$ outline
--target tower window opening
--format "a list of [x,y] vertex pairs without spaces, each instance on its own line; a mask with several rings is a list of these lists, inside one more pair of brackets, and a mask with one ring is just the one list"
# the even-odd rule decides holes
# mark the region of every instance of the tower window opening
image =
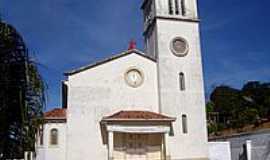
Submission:
[[185,76],[183,72],[182,71],[179,75],[179,87],[181,91],[184,91],[185,89]]
[[180,9],[179,0],[175,0],[175,14],[178,15],[180,14],[179,9]]
[[188,133],[187,120],[187,115],[183,114],[185,115],[182,115],[182,131],[185,135],[186,134]]
[[173,15],[173,2],[172,1],[174,0],[168,0],[169,10],[169,14],[172,15]]
[[186,3],[185,5],[185,0],[181,0],[181,11],[183,16],[186,16],[186,5],[185,7]]

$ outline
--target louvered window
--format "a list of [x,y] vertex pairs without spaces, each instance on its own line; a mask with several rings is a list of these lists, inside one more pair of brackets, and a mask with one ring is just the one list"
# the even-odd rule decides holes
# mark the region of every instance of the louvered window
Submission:
[[183,16],[187,15],[186,14],[186,11],[185,0],[181,0],[181,11]]
[[169,12],[170,15],[173,15],[174,13],[173,4],[173,0],[168,0]]
[[179,4],[179,0],[175,0],[175,14],[178,15],[180,14],[179,10],[180,8]]

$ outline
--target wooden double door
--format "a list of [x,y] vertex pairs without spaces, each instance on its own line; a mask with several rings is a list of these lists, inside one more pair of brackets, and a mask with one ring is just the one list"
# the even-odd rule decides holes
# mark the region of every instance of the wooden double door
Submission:
[[114,152],[113,154],[114,160],[158,160],[163,159],[162,148],[162,135],[160,134],[140,134],[120,133],[115,133],[114,136]]

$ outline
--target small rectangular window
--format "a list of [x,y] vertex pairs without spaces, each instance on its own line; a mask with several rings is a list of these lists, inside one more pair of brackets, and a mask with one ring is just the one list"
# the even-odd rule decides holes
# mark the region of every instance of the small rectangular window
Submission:
[[182,131],[185,135],[186,134],[188,133],[187,120],[187,115],[182,115]]
[[185,89],[185,77],[184,73],[181,72],[179,75],[179,87],[181,91],[184,91]]

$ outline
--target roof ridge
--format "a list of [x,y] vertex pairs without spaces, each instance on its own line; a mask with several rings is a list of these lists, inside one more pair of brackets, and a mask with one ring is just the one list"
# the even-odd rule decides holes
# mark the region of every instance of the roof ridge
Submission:
[[78,68],[79,69],[74,69],[66,72],[63,74],[67,76],[72,75],[83,71],[97,66],[105,63],[122,57],[130,54],[135,53],[139,55],[155,62],[157,61],[153,58],[147,55],[141,51],[137,49],[129,49],[131,50],[127,50],[123,52],[116,54],[113,55],[103,59],[89,64]]

